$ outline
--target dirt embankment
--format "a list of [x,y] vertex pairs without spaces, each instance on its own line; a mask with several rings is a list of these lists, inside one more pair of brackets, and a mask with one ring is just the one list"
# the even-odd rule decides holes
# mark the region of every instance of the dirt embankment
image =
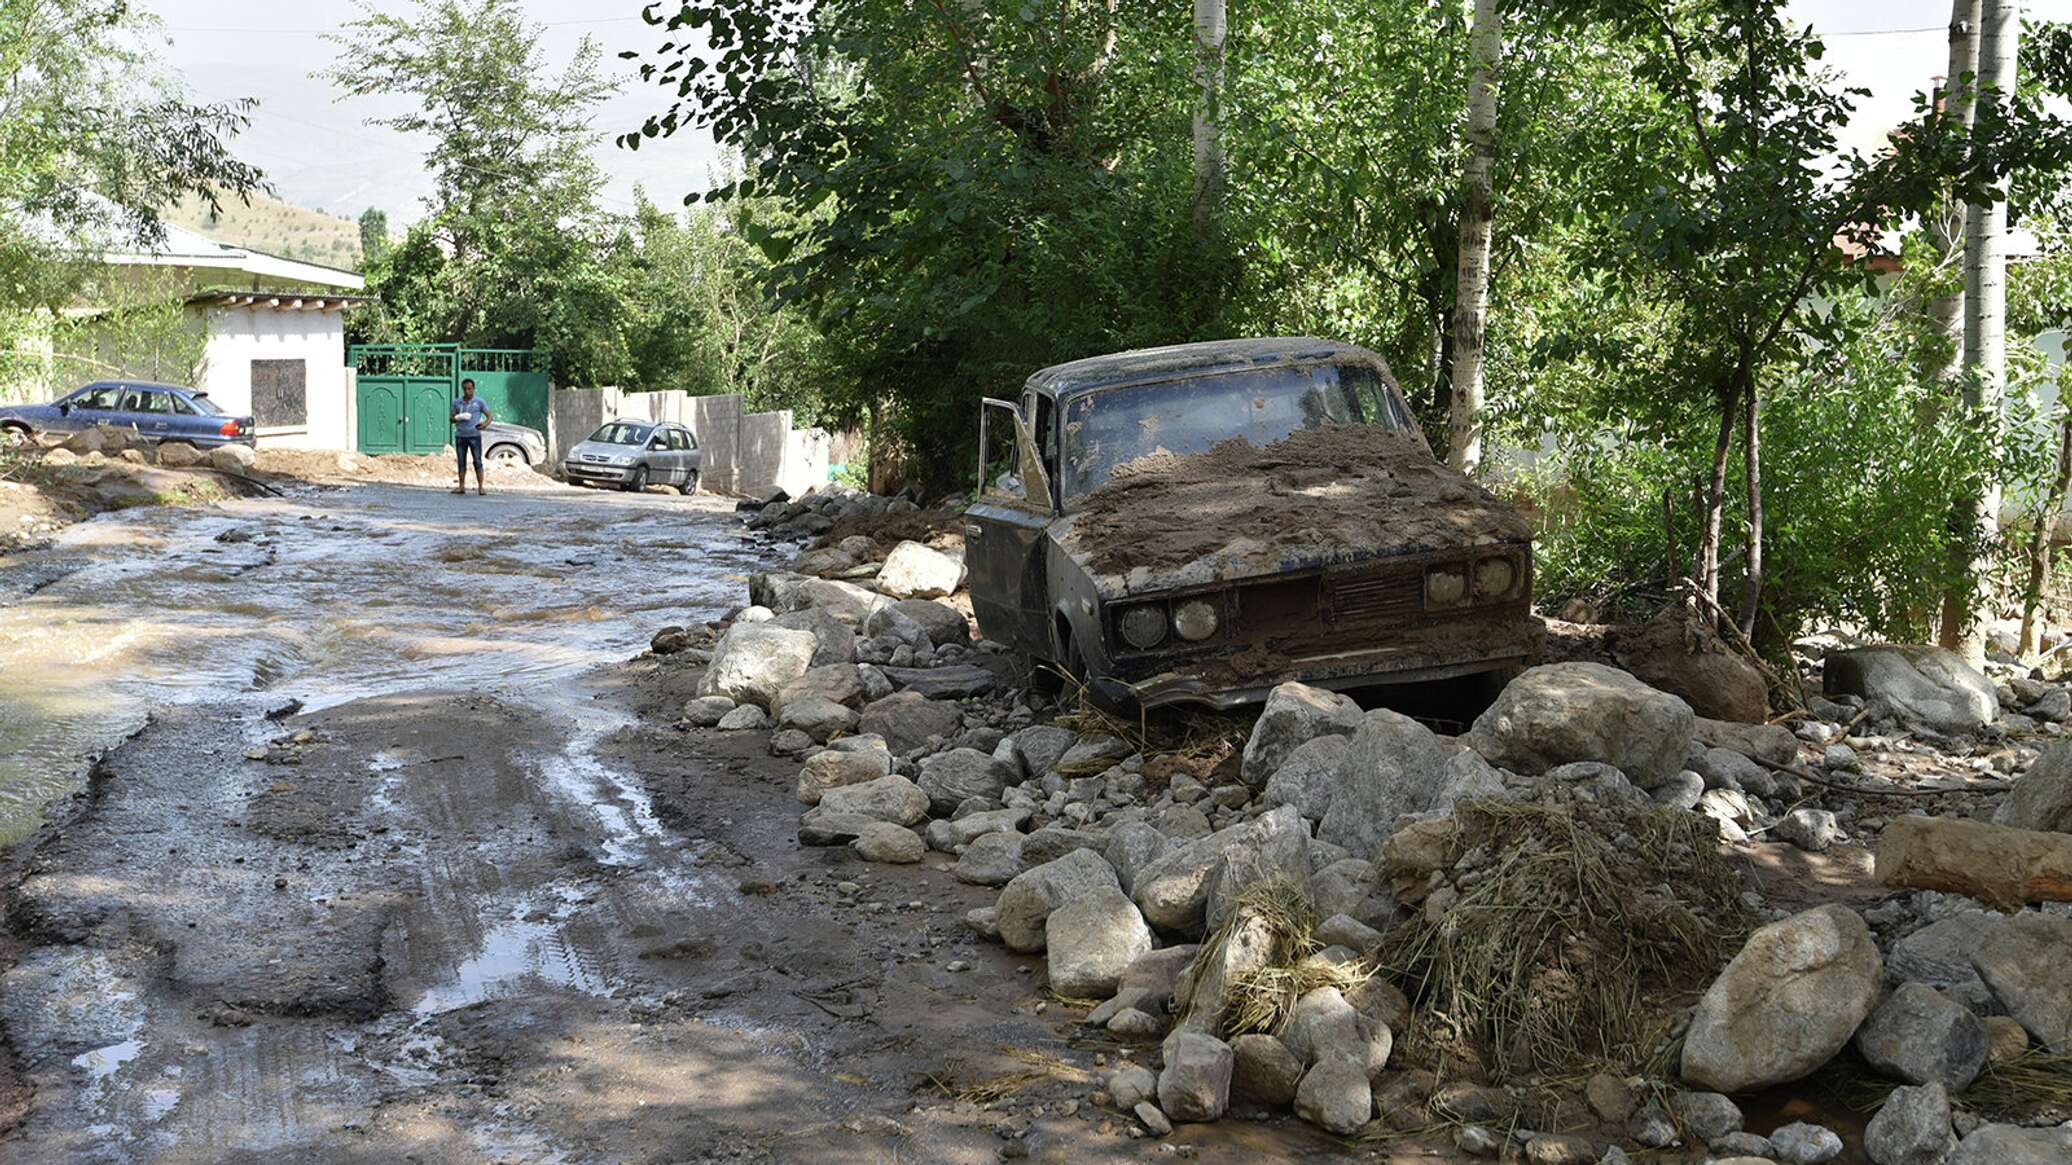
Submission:
[[1087,555],[1095,570],[1106,573],[1178,567],[1218,552],[1278,559],[1293,554],[1328,558],[1530,537],[1526,519],[1493,495],[1438,464],[1415,436],[1367,426],[1331,426],[1300,431],[1263,448],[1234,437],[1199,455],[1152,454],[1118,466],[1110,480],[1089,494],[1081,506],[1068,547]]

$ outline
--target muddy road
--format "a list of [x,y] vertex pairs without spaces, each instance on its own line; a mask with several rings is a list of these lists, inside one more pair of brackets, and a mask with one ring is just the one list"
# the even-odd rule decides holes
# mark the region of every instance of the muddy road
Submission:
[[658,626],[722,615],[762,556],[720,502],[549,489],[461,499],[430,489],[369,485],[183,511],[132,511],[81,524],[35,557],[0,561],[0,825],[10,837],[1,993],[3,1162],[790,1162],[1201,1159],[1426,1159],[1377,1145],[1352,1150],[1289,1125],[1224,1122],[1151,1143],[1085,1101],[1126,1048],[1075,1038],[1072,1014],[1039,993],[1037,965],[966,932],[961,915],[995,895],[951,880],[942,855],[901,870],[795,844],[794,764],[767,756],[767,736],[674,728],[696,671],[638,654]]

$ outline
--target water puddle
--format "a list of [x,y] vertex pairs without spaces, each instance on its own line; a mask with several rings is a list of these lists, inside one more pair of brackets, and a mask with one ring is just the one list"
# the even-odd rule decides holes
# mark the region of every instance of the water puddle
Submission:
[[143,1050],[144,1044],[140,1039],[133,1038],[92,1050],[73,1057],[72,1064],[85,1070],[93,1081],[100,1082],[105,1080],[134,1058]]

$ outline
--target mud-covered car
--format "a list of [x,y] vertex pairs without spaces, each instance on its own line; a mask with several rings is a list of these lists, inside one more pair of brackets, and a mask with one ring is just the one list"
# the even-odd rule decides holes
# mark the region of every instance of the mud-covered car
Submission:
[[1532,551],[1529,525],[1514,509],[1435,460],[1381,357],[1355,346],[1307,337],[1192,344],[1092,358],[1044,369],[1030,378],[1019,402],[986,399],[981,423],[980,496],[965,517],[970,594],[981,632],[1081,679],[1110,704],[1233,706],[1262,699],[1273,684],[1292,679],[1339,689],[1509,671],[1536,654],[1541,631],[1530,610]]

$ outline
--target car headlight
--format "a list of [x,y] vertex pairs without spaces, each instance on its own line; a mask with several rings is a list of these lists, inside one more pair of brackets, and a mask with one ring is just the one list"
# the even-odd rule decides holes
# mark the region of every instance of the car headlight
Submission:
[[1438,567],[1427,571],[1425,584],[1426,604],[1430,607],[1442,607],[1457,606],[1466,598],[1468,581],[1464,569],[1459,567]]
[[1517,571],[1510,558],[1494,557],[1483,560],[1477,565],[1475,575],[1475,591],[1478,598],[1487,600],[1502,598],[1510,593],[1517,580]]
[[1119,621],[1119,628],[1122,638],[1130,645],[1139,649],[1148,649],[1156,646],[1165,639],[1168,628],[1168,618],[1159,604],[1143,604],[1129,609],[1123,613]]
[[1206,600],[1196,599],[1181,604],[1176,608],[1173,619],[1174,628],[1181,638],[1191,641],[1203,640],[1215,634],[1219,624],[1217,613],[1213,604]]
[[611,463],[616,466],[629,466],[633,464],[636,459],[630,455],[616,455],[611,458]]

